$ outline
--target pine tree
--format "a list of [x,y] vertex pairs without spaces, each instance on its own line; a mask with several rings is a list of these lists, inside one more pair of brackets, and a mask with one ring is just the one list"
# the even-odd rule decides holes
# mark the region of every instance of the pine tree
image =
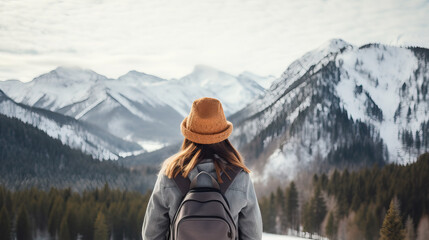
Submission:
[[332,211],[329,214],[328,220],[326,226],[325,231],[328,238],[334,240],[332,239],[336,239],[336,234],[337,230],[335,224],[334,215]]
[[31,229],[30,222],[29,220],[27,211],[24,206],[22,206],[19,212],[19,213],[16,225],[16,234],[17,240],[28,240],[32,239]]
[[269,197],[265,197],[261,200],[260,205],[261,212],[263,223],[263,230],[264,232],[275,233],[275,220],[276,218],[275,197],[274,193],[271,193]]
[[418,151],[420,151],[421,143],[420,135],[419,131],[416,131],[415,136],[416,136],[415,139],[416,137],[415,142],[415,147],[416,147]]
[[[76,214],[73,210],[78,208],[78,207],[73,205],[72,207],[68,207],[66,214],[68,216],[67,221],[68,228],[70,232],[71,239],[75,239],[77,238],[78,230],[78,222]],[[74,207],[76,208],[73,208]]]
[[411,109],[409,106],[407,114],[407,121],[409,122],[411,118]]
[[286,191],[286,215],[289,227],[296,230],[297,231],[299,231],[298,206],[299,208],[298,201],[298,194],[295,183],[292,181]]
[[68,220],[68,216],[67,214],[63,216],[60,226],[59,236],[61,240],[69,240],[71,239],[71,235],[69,230],[68,223],[67,218]]
[[314,222],[313,227],[314,225],[314,229],[317,233],[321,233],[320,228],[320,226],[323,221],[325,217],[327,212],[326,208],[326,204],[324,199],[321,193],[320,188],[316,188],[314,197],[313,197],[312,201],[313,203],[311,204],[313,209],[314,217]]
[[82,240],[91,240],[94,234],[94,219],[91,214],[92,213],[90,207],[86,204],[82,204],[80,211],[79,218],[79,232],[82,236]]
[[262,198],[259,204],[260,206],[262,220],[263,224],[263,230],[264,232],[268,232],[269,228],[268,230],[269,224],[268,226],[269,218],[269,199],[266,198],[268,197],[264,197],[263,200]]
[[49,214],[48,227],[49,232],[51,235],[51,236],[55,238],[57,236],[62,218],[63,210],[63,201],[61,197],[57,196],[54,201],[53,206]]
[[10,219],[7,211],[5,205],[3,205],[3,206],[0,213],[0,233],[1,239],[10,240],[11,238],[11,228]]
[[279,217],[280,222],[279,223],[279,233],[283,233],[287,228],[288,227],[287,224],[286,213],[285,200],[284,193],[280,187],[278,187],[276,193],[276,210]]
[[44,192],[40,192],[40,196],[41,195],[38,199],[36,204],[35,221],[37,228],[43,231],[46,229],[48,221],[49,211],[49,206],[47,194]]
[[303,219],[304,231],[310,233],[310,238],[313,233],[321,233],[321,224],[323,221],[326,215],[326,206],[325,201],[321,193],[320,186],[315,189],[314,195],[310,201],[304,206],[303,213]]
[[[110,210],[111,208],[110,215],[112,220],[111,224],[113,225],[112,231],[113,239],[122,239],[124,235],[125,225],[126,224],[124,220],[125,218],[125,208],[124,204],[114,204],[110,205]],[[264,213],[264,209],[262,203],[260,205],[261,213]],[[145,210],[147,208],[145,207],[141,209]]]
[[404,240],[405,236],[403,227],[400,215],[398,204],[396,199],[395,198],[391,201],[389,209],[384,219],[382,227],[380,230],[380,240]]
[[99,210],[94,226],[94,240],[107,240],[108,238],[108,228],[106,224],[104,215],[101,210],[100,212]]
[[275,199],[275,195],[272,193],[271,192],[269,199],[268,206],[267,227],[267,232],[274,233],[275,233],[276,217]]
[[310,202],[306,202],[303,207],[302,215],[303,229],[304,232],[308,232],[310,235],[310,240],[312,237],[313,232],[314,234],[313,220],[313,216],[312,207]]

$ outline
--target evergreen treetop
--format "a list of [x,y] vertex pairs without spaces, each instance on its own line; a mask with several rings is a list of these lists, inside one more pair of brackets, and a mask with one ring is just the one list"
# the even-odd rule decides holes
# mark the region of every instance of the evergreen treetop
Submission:
[[405,234],[399,211],[399,206],[397,201],[394,197],[391,202],[387,213],[383,222],[382,228],[380,230],[380,240],[404,240],[405,238]]

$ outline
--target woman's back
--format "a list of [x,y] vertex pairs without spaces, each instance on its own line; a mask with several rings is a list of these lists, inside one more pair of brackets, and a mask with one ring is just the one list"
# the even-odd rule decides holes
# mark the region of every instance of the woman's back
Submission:
[[[185,138],[181,151],[164,162],[164,164],[159,174],[147,207],[142,229],[142,234],[143,240],[150,239],[150,240],[163,239],[167,239],[172,222],[182,200],[183,195],[173,178],[179,174],[191,180],[195,178],[199,172],[204,171],[208,173],[215,179],[220,179],[221,174],[225,174],[224,169],[229,166],[233,165],[243,170],[238,173],[231,183],[224,195],[229,204],[231,214],[235,224],[238,228],[238,239],[261,239],[262,235],[262,220],[253,184],[248,173],[249,171],[244,165],[240,155],[234,148],[227,139],[232,130],[232,124],[226,121],[223,115],[224,123],[220,122],[217,120],[212,124],[218,126],[224,124],[223,128],[224,132],[216,132],[212,135],[206,133],[202,134],[198,133],[198,128],[193,127],[185,131],[183,129],[190,126],[189,119],[185,124],[186,118],[182,124],[182,132]],[[194,122],[199,117],[193,117],[192,111],[203,111],[205,116],[213,116],[213,109],[219,113],[219,109],[212,105],[219,104],[222,115],[223,111],[219,101],[215,99],[203,98],[194,102],[190,116],[194,121],[192,124],[206,128],[210,128],[210,123],[205,119]],[[198,178],[197,187],[207,187],[211,186],[211,179],[207,175],[207,178]],[[204,102],[209,102],[211,105],[209,109],[205,108]],[[200,140],[205,143],[199,143]]]

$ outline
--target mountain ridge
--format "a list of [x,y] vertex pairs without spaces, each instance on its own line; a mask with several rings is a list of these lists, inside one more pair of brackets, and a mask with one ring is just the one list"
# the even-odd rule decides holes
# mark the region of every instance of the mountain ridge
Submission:
[[52,137],[58,139],[64,144],[68,145],[75,149],[79,149],[86,153],[91,154],[94,158],[101,159],[117,159],[120,155],[128,152],[141,151],[141,148],[136,144],[116,137],[91,124],[79,121],[71,117],[65,116],[59,113],[35,107],[31,107],[14,101],[7,96],[4,92],[0,90],[0,114],[10,117],[14,117],[22,121],[40,129]]
[[[374,44],[368,44],[358,47],[339,39],[333,39],[322,46],[305,54],[287,67],[281,78],[277,79],[265,93],[228,118],[235,126],[230,139],[243,155],[247,163],[254,171],[255,181],[266,181],[271,178],[282,179],[293,178],[299,171],[311,168],[315,171],[328,171],[333,168],[358,168],[366,166],[381,165],[391,162],[405,164],[429,148],[429,124],[427,100],[429,72],[427,65],[429,61],[429,50],[422,48],[403,48]],[[174,149],[167,148],[152,154],[144,153],[134,157],[124,159],[125,165],[135,166],[147,162],[156,162],[156,158],[170,154]],[[390,92],[403,103],[402,111],[398,111],[398,102],[386,93],[386,83]]]
[[[260,174],[266,177],[280,169],[288,175],[294,175],[291,171],[294,167],[305,166],[317,160],[324,164],[328,162],[343,161],[343,164],[359,164],[359,158],[363,162],[373,158],[379,164],[389,161],[403,163],[415,158],[422,149],[422,143],[427,148],[427,130],[425,123],[428,119],[429,105],[424,101],[425,94],[418,93],[418,88],[426,89],[429,73],[427,66],[426,50],[418,49],[423,52],[421,57],[410,48],[400,48],[374,44],[359,48],[335,39],[326,44],[329,50],[317,49],[306,54],[288,67],[282,76],[273,83],[265,95],[230,117],[235,126],[231,141],[239,146],[250,163],[262,169]],[[367,148],[378,153],[371,157],[357,154],[345,157],[357,148],[359,144],[362,149]],[[401,99],[402,104],[414,106],[408,110],[411,119],[407,120],[407,111],[397,115],[398,103],[395,99]],[[414,139],[421,142],[417,145],[403,143]],[[412,89],[406,93],[399,92],[405,82],[404,89]],[[348,142],[343,136],[350,135]],[[347,131],[357,134],[353,137]]]
[[99,126],[114,135],[127,141],[133,141],[148,151],[154,146],[164,146],[175,142],[181,138],[179,127],[181,120],[188,114],[193,101],[199,97],[208,96],[219,98],[223,103],[226,114],[230,114],[243,107],[252,99],[266,91],[255,81],[256,77],[247,79],[243,77],[237,77],[211,67],[203,65],[197,65],[193,72],[179,79],[168,80],[132,70],[116,79],[110,79],[91,70],[78,68],[58,67],[48,73],[40,75],[30,82],[26,83],[12,81],[0,82],[0,88],[16,101],[22,103],[60,113]]

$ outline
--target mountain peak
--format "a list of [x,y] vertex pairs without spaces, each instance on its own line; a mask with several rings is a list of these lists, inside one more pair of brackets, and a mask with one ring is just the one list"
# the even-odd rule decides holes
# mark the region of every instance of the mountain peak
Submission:
[[191,74],[194,75],[205,74],[210,73],[208,74],[212,74],[225,73],[213,67],[206,65],[200,64],[196,64],[198,65],[195,65],[193,70]]
[[179,81],[183,84],[196,84],[201,86],[205,86],[208,84],[217,84],[221,81],[225,83],[227,82],[231,82],[236,81],[236,78],[232,75],[214,68],[206,65],[199,64],[194,66],[194,68],[192,72],[183,77],[178,80]]
[[210,66],[201,64],[197,64],[199,65],[196,65],[191,73],[184,77],[185,78],[189,76],[193,76],[198,78],[201,79],[206,79],[211,78],[209,79],[228,78],[234,78],[234,76],[230,74]]
[[69,72],[74,71],[72,72],[79,71],[84,71],[84,69],[80,67],[76,66],[58,66],[58,67],[53,70],[53,71],[60,72]]
[[127,74],[132,74],[141,75],[139,74],[144,75],[148,75],[145,73],[134,70],[130,70]]
[[334,38],[329,40],[323,45],[326,45],[330,47],[331,48],[341,48],[349,46],[351,46],[351,44],[342,39],[338,38]]
[[82,68],[75,66],[58,66],[57,68],[51,71],[51,72],[55,72],[57,74],[61,76],[69,76],[77,74],[97,75],[100,75],[92,70]]
[[150,75],[143,72],[140,72],[136,70],[131,70],[129,71],[125,74],[119,77],[120,78],[124,77],[125,76],[146,76]]
[[354,46],[351,44],[341,39],[337,39],[335,38],[329,40],[316,49],[310,52],[310,53],[315,54],[313,53],[318,53],[326,56],[332,53],[337,53],[342,51],[347,48],[352,47]]
[[34,81],[40,82],[60,82],[64,81],[71,82],[69,81],[76,82],[92,81],[94,82],[100,80],[107,80],[107,77],[99,74],[91,70],[78,67],[74,66],[60,66],[45,74],[40,75],[40,76],[35,78]]
[[119,77],[118,80],[125,81],[135,81],[140,83],[149,84],[158,82],[162,82],[166,81],[166,80],[153,75],[148,74],[134,70],[132,70],[127,73]]
[[317,48],[304,54],[303,56],[291,63],[288,67],[283,73],[280,78],[273,82],[274,83],[270,86],[274,89],[280,87],[280,92],[287,88],[297,80],[312,66],[320,68],[321,67],[328,62],[334,58],[332,57],[340,53],[349,48],[353,49],[353,45],[352,45],[341,39],[331,39],[323,44]]

